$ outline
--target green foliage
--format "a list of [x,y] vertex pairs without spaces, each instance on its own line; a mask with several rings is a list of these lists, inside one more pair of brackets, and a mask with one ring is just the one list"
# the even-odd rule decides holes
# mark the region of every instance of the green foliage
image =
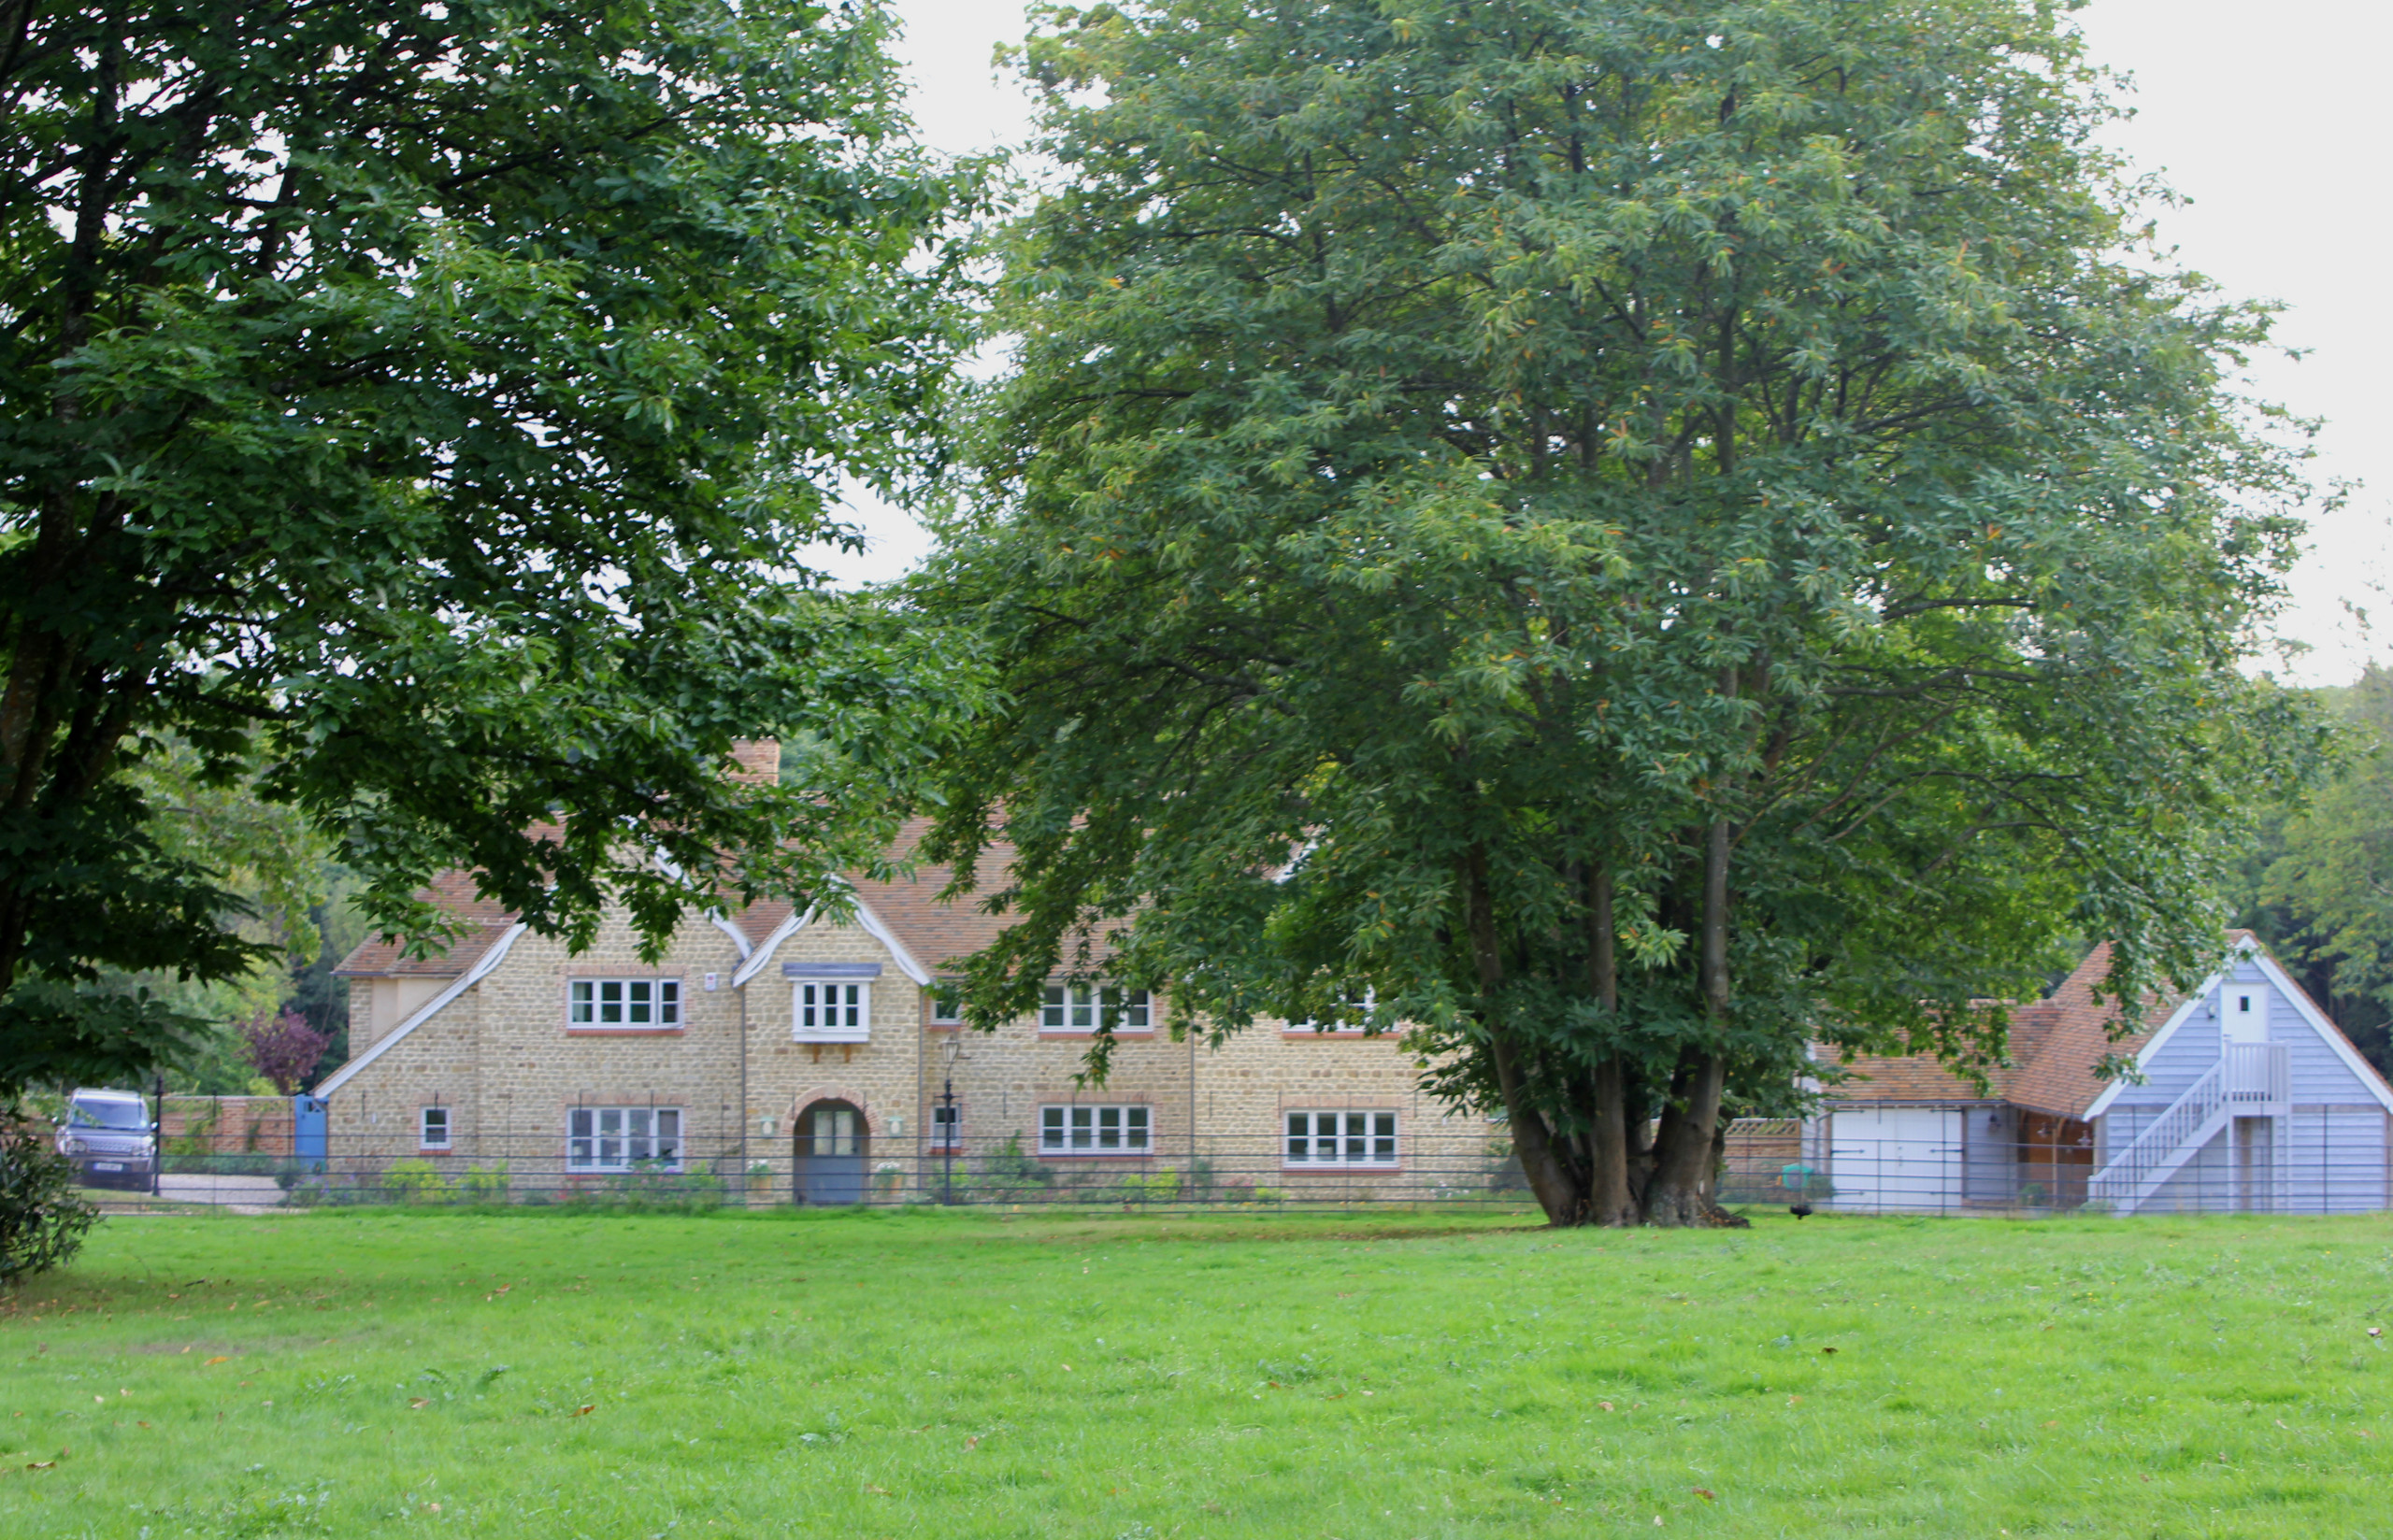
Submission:
[[96,1208],[81,1197],[76,1163],[57,1152],[47,1121],[14,1102],[0,1107],[0,1285],[12,1286],[63,1265],[76,1254],[98,1217]]
[[1047,13],[1025,60],[1042,89],[1058,188],[1011,231],[1001,324],[1021,338],[1019,375],[991,395],[979,453],[988,490],[924,595],[990,635],[1012,706],[955,755],[935,854],[968,867],[1000,832],[1017,858],[975,878],[1023,919],[967,970],[967,1009],[983,1028],[1017,1017],[1058,972],[1168,989],[1174,1031],[1338,1016],[1368,989],[1373,1030],[1408,1030],[1447,1101],[1507,1112],[1529,1182],[1556,1220],[1700,1219],[1722,1110],[1784,1115],[1810,1040],[1934,1051],[1969,1069],[2003,1052],[2002,998],[2029,997],[2075,936],[2114,938],[2117,991],[2198,976],[2219,952],[2216,880],[2255,788],[2298,782],[2319,737],[2300,706],[2238,671],[2299,532],[2299,440],[2226,385],[2269,321],[2142,248],[2129,213],[2150,194],[2098,147],[2112,108],[2060,12],[2005,0],[1941,0],[1924,8],[1733,0],[1669,7],[1506,0],[1424,14],[1362,1],[1163,0]]
[[393,1201],[404,1204],[434,1204],[454,1201],[458,1191],[457,1184],[442,1175],[432,1162],[418,1157],[394,1161],[383,1173],[380,1184],[384,1193]]
[[[967,326],[947,225],[978,199],[978,170],[933,165],[906,145],[881,10],[786,0],[444,1],[267,9],[209,0],[157,9],[28,8],[0,65],[12,106],[0,164],[18,192],[0,221],[0,1082],[110,1078],[203,1049],[206,1017],[144,979],[240,988],[307,935],[306,855],[335,840],[368,923],[437,947],[440,921],[412,895],[433,872],[465,867],[536,929],[584,942],[611,897],[656,945],[687,908],[766,893],[824,898],[829,873],[878,861],[912,777],[967,702],[949,642],[808,579],[808,547],[840,537],[829,494],[842,474],[891,491],[938,469],[941,389]],[[779,738],[784,783],[764,787],[732,774],[735,741]]]
[[982,1160],[980,1187],[999,1197],[1029,1188],[1044,1188],[1054,1184],[1054,1170],[1023,1149],[1020,1134],[1010,1134],[1000,1146]]
[[2312,799],[2272,806],[2262,820],[2260,840],[2234,887],[2240,922],[2255,930],[2382,1072],[2393,1074],[2393,675],[2372,664],[2353,687],[2329,693],[2330,706],[2343,720],[2344,751],[2328,783]]
[[501,1160],[487,1169],[479,1164],[470,1167],[458,1178],[459,1191],[464,1201],[478,1204],[499,1204],[507,1202],[510,1189],[508,1162]]

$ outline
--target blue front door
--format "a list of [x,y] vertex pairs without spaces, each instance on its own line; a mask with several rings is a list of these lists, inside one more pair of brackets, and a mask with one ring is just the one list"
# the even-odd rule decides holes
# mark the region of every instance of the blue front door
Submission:
[[796,1201],[812,1205],[859,1205],[865,1201],[867,1131],[861,1111],[845,1102],[822,1102],[811,1105],[800,1115],[795,1140],[795,1177]]

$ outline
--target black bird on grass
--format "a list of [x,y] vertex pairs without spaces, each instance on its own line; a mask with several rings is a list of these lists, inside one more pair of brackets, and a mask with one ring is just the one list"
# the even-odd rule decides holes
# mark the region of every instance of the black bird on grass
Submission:
[[1790,1206],[1789,1212],[1799,1220],[1809,1217],[1813,1211],[1808,1202],[1799,1202]]

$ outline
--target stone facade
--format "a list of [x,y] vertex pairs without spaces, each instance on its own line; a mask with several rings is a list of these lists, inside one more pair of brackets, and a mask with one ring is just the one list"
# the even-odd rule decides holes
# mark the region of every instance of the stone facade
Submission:
[[[1104,1086],[1079,1084],[1090,1038],[1027,1020],[986,1034],[932,1021],[935,977],[918,959],[952,955],[955,938],[889,901],[890,915],[865,901],[851,923],[798,922],[767,912],[685,925],[658,963],[643,963],[630,925],[615,916],[586,952],[494,921],[491,935],[425,991],[426,963],[393,982],[364,948],[349,965],[357,1057],[323,1084],[334,1171],[369,1180],[396,1162],[420,1160],[450,1173],[506,1171],[515,1192],[569,1192],[626,1177],[574,1160],[575,1112],[613,1111],[616,1128],[658,1130],[657,1111],[674,1114],[675,1170],[709,1173],[746,1202],[826,1201],[799,1146],[802,1117],[814,1105],[844,1105],[858,1114],[857,1193],[829,1189],[840,1201],[1099,1198],[1114,1194],[1299,1201],[1482,1195],[1503,1181],[1502,1130],[1475,1116],[1454,1116],[1417,1090],[1421,1067],[1395,1038],[1258,1025],[1216,1048],[1161,1031],[1123,1032]],[[811,1042],[796,1023],[799,974],[836,970],[869,989],[867,1041]],[[678,986],[678,1021],[605,1027],[570,1020],[573,982]],[[1046,1108],[1081,1107],[1087,1119],[1143,1118],[1144,1148],[1063,1153],[1041,1147]],[[941,1141],[938,1109],[951,1082],[962,1134],[953,1149]],[[1306,1113],[1307,1158],[1288,1159],[1288,1114]],[[388,1020],[387,981],[413,990],[412,1012]]]

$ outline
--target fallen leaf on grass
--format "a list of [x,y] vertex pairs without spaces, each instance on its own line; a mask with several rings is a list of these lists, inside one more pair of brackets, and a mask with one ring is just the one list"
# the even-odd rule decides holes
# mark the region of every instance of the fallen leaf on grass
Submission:
[[1598,1404],[1600,1410],[1607,1412],[1611,1412],[1614,1410],[1613,1403],[1607,1401],[1602,1401]]
[[1820,1350],[1823,1356],[1833,1356],[1840,1350],[1835,1347],[1829,1346],[1827,1347],[1823,1347]]
[[964,1447],[968,1450],[976,1447],[980,1440],[978,1435],[967,1436]]
[[229,1355],[220,1355],[207,1359],[202,1366],[209,1366],[229,1362]]
[[55,1468],[57,1462],[53,1461],[28,1462],[25,1468],[29,1470],[48,1470]]
[[595,1411],[595,1404],[582,1405],[568,1416],[576,1418],[587,1415]]
[[428,1398],[411,1398],[409,1402],[410,1409],[423,1409],[430,1404]]
[[148,1421],[144,1420],[136,1422],[137,1427],[145,1429],[149,1428],[150,1425]]
[[1690,1490],[1694,1495],[1707,1502],[1716,1501],[1716,1494],[1708,1489],[1695,1488]]
[[867,1484],[865,1490],[868,1494],[885,1497],[889,1497],[893,1495],[890,1491],[877,1485]]

